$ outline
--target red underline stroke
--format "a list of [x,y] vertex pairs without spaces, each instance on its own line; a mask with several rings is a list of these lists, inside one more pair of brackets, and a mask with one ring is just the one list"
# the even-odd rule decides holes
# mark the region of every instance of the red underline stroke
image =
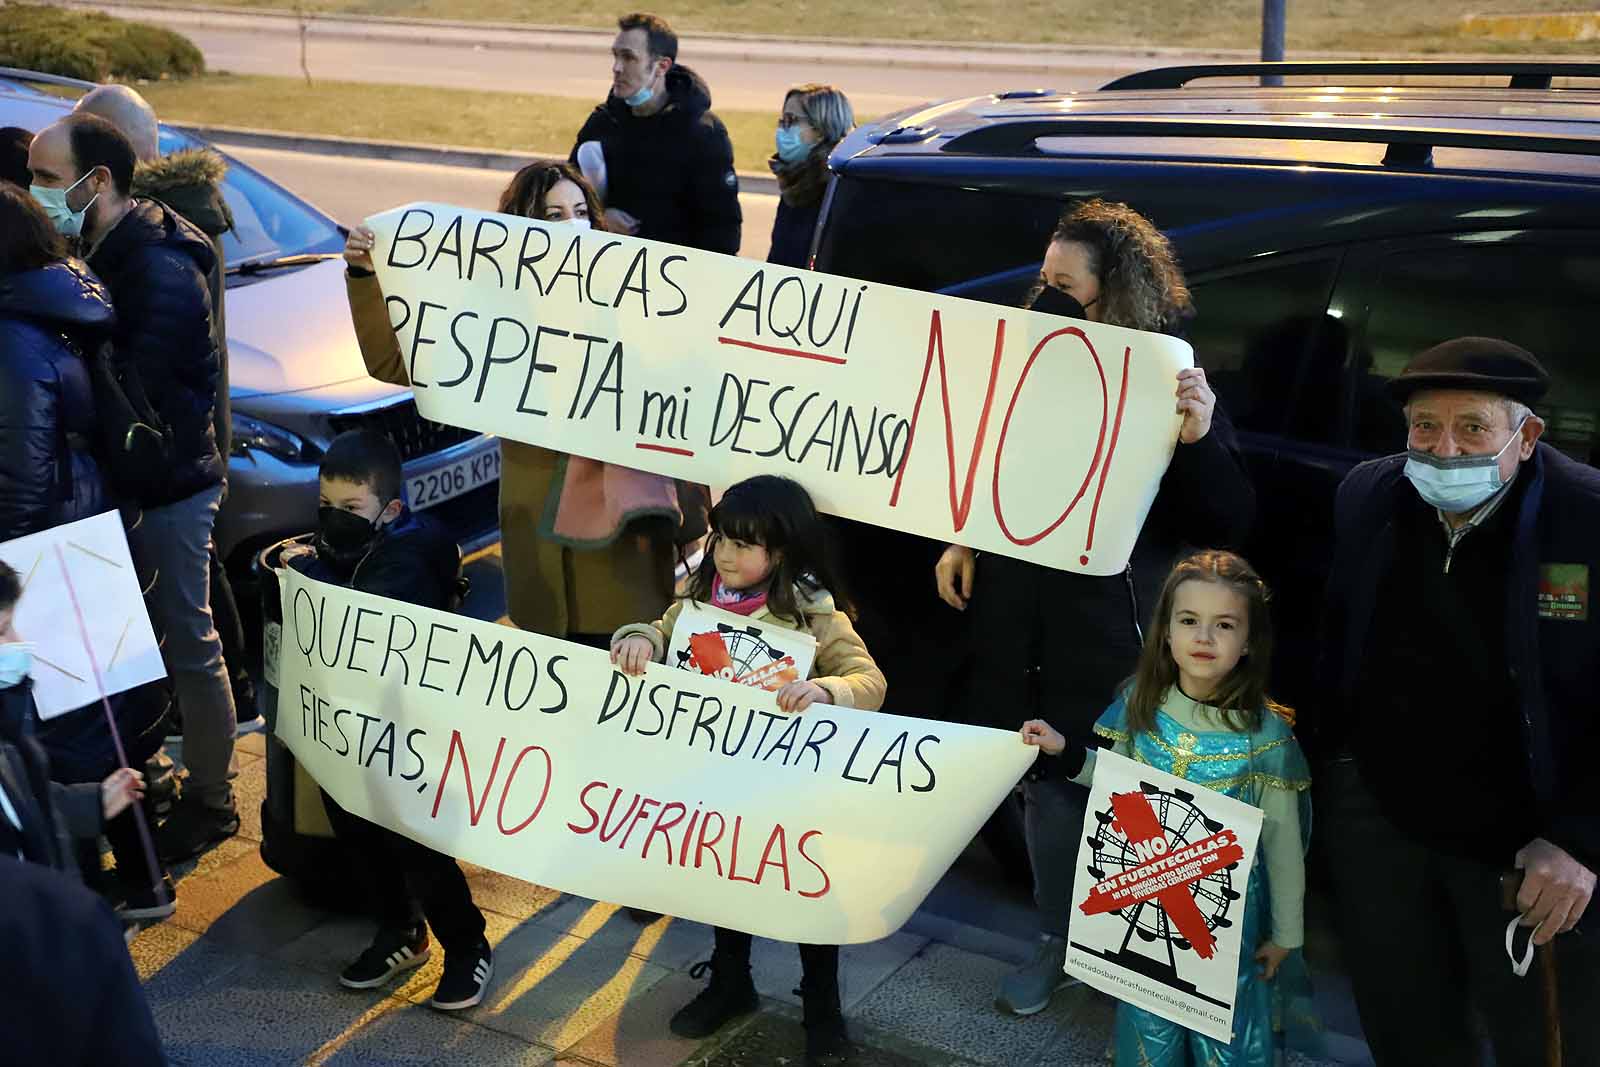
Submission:
[[742,347],[773,354],[790,356],[839,365],[846,364],[846,359],[838,357],[789,348],[771,346],[725,337],[718,337],[719,344]]
[[674,447],[662,445],[646,443],[635,443],[636,449],[655,451],[687,457],[692,457],[696,454],[690,450]]

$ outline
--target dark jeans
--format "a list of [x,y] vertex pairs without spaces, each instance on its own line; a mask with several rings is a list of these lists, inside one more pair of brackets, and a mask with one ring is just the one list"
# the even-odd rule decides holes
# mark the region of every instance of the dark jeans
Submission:
[[[1115,698],[1117,686],[1134,671],[1140,649],[1132,595],[1124,575],[1105,577],[1076,574],[996,555],[983,555],[978,562],[968,620],[973,656],[965,704],[971,721],[1004,729],[1018,729],[1028,718],[1041,718],[1071,738],[1093,746],[1092,725]],[[1044,777],[1024,782],[1026,844],[1033,871],[1042,934],[1066,937],[1076,861],[1089,791],[1062,778],[1050,759],[1042,758],[1037,765]]]
[[[143,841],[139,832],[134,807],[130,808],[104,824],[103,833],[110,846],[116,861],[116,871],[119,882],[128,889],[150,889],[166,874],[157,859],[157,866],[152,867]],[[142,803],[147,825],[153,834],[157,821],[152,802],[147,798]]]
[[382,928],[396,930],[414,928],[424,917],[447,954],[459,949],[470,952],[482,939],[486,926],[484,916],[474,903],[466,878],[454,859],[345,811],[325,791],[321,793],[328,818],[342,847],[353,851],[357,861],[348,866],[365,872],[375,915]]
[[[1339,935],[1367,1041],[1379,1067],[1469,1067],[1480,1062],[1480,1047],[1470,1016],[1475,1011],[1492,1041],[1497,1067],[1541,1067],[1546,1061],[1541,968],[1550,965],[1551,948],[1539,949],[1534,969],[1524,978],[1514,976],[1504,945],[1504,931],[1513,914],[1501,908],[1498,867],[1444,854],[1403,834],[1383,814],[1352,759],[1325,767],[1319,778],[1318,804],[1324,847],[1331,867]],[[1600,1064],[1600,936],[1575,930],[1552,941],[1560,982],[1561,1028],[1566,1064]],[[1446,787],[1418,780],[1418,789]]]
[[[837,988],[839,946],[834,945],[797,944],[802,965],[802,988],[824,993]],[[748,968],[753,938],[749,933],[717,927],[715,931],[715,949],[717,958]]]
[[1034,876],[1034,897],[1039,913],[1041,933],[1057,937],[1067,938],[1070,917],[1076,863],[1083,832],[1089,795],[1087,788],[1059,778],[1042,778],[1024,782],[1026,842]]
[[249,656],[243,622],[229,577],[213,543],[210,549],[210,570],[211,600],[214,623],[222,643],[223,651],[235,697],[236,715],[243,720],[252,719],[257,712],[254,685],[248,670]]

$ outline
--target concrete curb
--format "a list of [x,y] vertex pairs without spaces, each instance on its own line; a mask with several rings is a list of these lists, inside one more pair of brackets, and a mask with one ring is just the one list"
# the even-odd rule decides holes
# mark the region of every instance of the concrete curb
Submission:
[[[521,153],[465,146],[434,145],[410,142],[374,141],[304,133],[182,123],[170,123],[175,127],[221,145],[335,156],[513,172],[530,163],[565,158],[533,151]],[[779,184],[770,173],[739,172],[741,191],[777,196]]]
[[1583,41],[1600,39],[1600,11],[1592,12],[1566,12],[1507,15],[1499,14],[1476,14],[1464,16],[1461,20],[1461,29],[1464,34],[1498,40],[1515,41]]

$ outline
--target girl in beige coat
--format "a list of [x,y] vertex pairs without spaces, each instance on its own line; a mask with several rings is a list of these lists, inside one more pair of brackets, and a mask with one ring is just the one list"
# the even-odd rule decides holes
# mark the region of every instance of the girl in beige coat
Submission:
[[[809,679],[792,681],[777,693],[779,709],[796,714],[816,702],[875,711],[883,704],[887,682],[838,601],[827,528],[805,490],[790,479],[760,475],[730,487],[710,513],[710,541],[687,595],[655,622],[621,627],[612,638],[612,661],[628,674],[640,674],[651,661],[662,662],[684,602],[706,603],[775,626],[806,632],[818,642]],[[710,985],[671,1019],[670,1028],[680,1036],[697,1039],[707,1037],[727,1022],[755,1009],[758,999],[750,972],[751,935],[718,927],[712,961],[695,969],[696,976],[708,966],[712,973]],[[800,945],[807,1065],[842,1063],[849,1056],[849,1044],[839,1002],[836,946]]]

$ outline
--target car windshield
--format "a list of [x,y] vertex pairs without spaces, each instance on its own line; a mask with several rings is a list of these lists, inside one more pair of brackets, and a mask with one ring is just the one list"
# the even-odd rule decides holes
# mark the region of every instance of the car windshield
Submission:
[[[335,222],[238,160],[222,152],[230,167],[223,181],[223,193],[234,219],[234,229],[223,236],[225,261],[231,269],[249,263],[308,253],[336,253],[343,247],[343,237]],[[212,147],[183,132],[163,126],[160,137],[160,151],[165,154],[188,148]]]

